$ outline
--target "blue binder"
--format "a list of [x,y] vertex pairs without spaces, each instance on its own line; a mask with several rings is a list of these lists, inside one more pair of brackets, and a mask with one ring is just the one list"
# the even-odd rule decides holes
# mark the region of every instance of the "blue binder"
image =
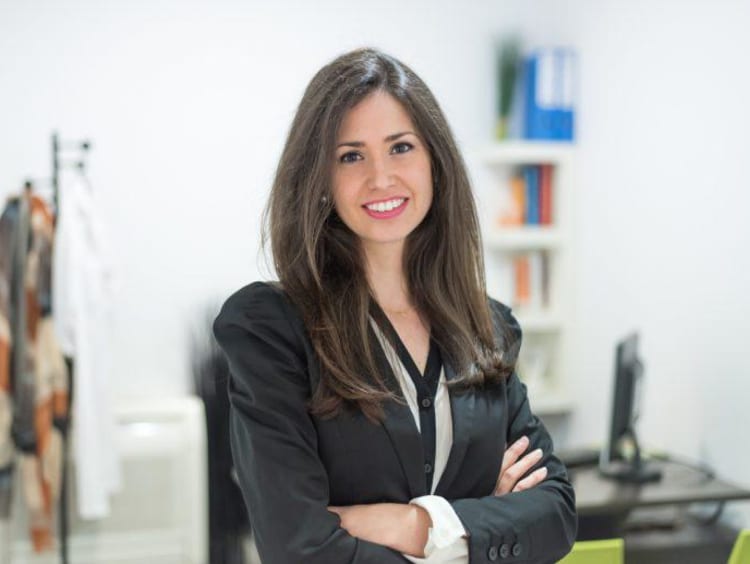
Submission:
[[523,172],[526,190],[526,204],[525,223],[528,225],[536,225],[540,224],[540,194],[539,171],[537,166],[530,165],[523,168]]
[[524,98],[525,106],[524,135],[526,139],[569,141],[574,140],[574,98],[575,70],[576,64],[574,50],[559,48],[537,49],[524,61]]

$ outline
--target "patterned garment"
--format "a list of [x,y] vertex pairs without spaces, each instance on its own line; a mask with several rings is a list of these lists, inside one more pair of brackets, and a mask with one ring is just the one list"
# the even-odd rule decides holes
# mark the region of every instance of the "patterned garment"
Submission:
[[[19,472],[24,500],[28,510],[32,543],[36,552],[53,548],[54,506],[59,496],[62,465],[62,429],[67,423],[68,409],[67,370],[54,333],[51,315],[51,271],[54,230],[53,216],[47,204],[29,191],[19,198],[10,199],[0,222],[0,304],[0,361],[4,363],[0,370],[0,476],[6,467],[7,485],[0,477],[0,510],[3,510],[3,498],[10,498],[14,459]],[[11,248],[10,260],[5,253]],[[7,421],[11,421],[9,434]]]
[[0,217],[0,521],[7,521],[10,515],[12,496],[12,488],[13,460],[15,451],[11,433],[12,416],[11,379],[11,356],[10,352],[12,343],[11,326],[11,288],[13,269],[14,250],[16,246],[15,237],[18,231],[20,208],[18,199],[9,201]]

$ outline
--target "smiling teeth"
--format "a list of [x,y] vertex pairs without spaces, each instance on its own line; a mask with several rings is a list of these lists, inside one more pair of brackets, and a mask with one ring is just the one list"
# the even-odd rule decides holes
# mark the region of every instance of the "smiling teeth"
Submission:
[[392,200],[366,205],[369,210],[379,212],[384,212],[389,211],[400,206],[405,200],[404,198],[399,198]]

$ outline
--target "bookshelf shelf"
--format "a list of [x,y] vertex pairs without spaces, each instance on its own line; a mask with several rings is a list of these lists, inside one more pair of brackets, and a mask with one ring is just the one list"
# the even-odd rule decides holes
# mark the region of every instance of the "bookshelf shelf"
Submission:
[[[535,412],[541,415],[566,415],[572,411],[574,403],[565,393],[572,374],[570,349],[574,294],[571,275],[571,246],[569,234],[574,186],[575,147],[572,143],[507,141],[480,148],[475,152],[478,164],[486,174],[486,182],[478,192],[481,217],[488,291],[490,295],[511,307],[522,328],[524,337],[517,369],[519,376],[528,386],[530,400]],[[536,216],[546,200],[547,212]],[[538,199],[543,184],[547,188],[542,200]],[[524,194],[519,201],[519,191]]]
[[548,333],[558,331],[562,328],[563,322],[561,318],[556,312],[542,311],[527,311],[523,309],[514,309],[513,314],[518,320],[524,332],[527,333],[531,332],[538,333]]
[[514,141],[505,141],[481,150],[481,158],[486,165],[494,165],[550,164],[557,165],[564,164],[572,159],[574,152],[574,144],[562,142],[536,142]]
[[511,227],[499,228],[488,231],[485,240],[485,244],[494,249],[505,250],[554,249],[560,246],[561,242],[561,233],[553,227],[537,226],[526,226],[522,227]]

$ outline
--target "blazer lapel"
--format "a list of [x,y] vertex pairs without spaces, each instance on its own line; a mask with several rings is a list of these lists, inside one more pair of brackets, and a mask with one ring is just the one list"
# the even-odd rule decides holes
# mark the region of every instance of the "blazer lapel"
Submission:
[[399,397],[402,402],[390,401],[384,402],[383,406],[385,414],[384,427],[400,460],[402,468],[408,483],[412,499],[427,494],[424,467],[424,454],[421,436],[391,366],[379,340],[370,326],[370,335],[378,365],[382,369],[381,373],[385,375],[387,387]]
[[[452,390],[450,394],[451,410],[452,414],[453,442],[445,469],[435,491],[435,495],[447,497],[446,493],[456,478],[463,462],[469,441],[470,433],[475,413],[475,394],[469,390],[456,395]],[[457,376],[454,369],[449,364],[444,362],[445,376],[447,381],[454,380]]]

